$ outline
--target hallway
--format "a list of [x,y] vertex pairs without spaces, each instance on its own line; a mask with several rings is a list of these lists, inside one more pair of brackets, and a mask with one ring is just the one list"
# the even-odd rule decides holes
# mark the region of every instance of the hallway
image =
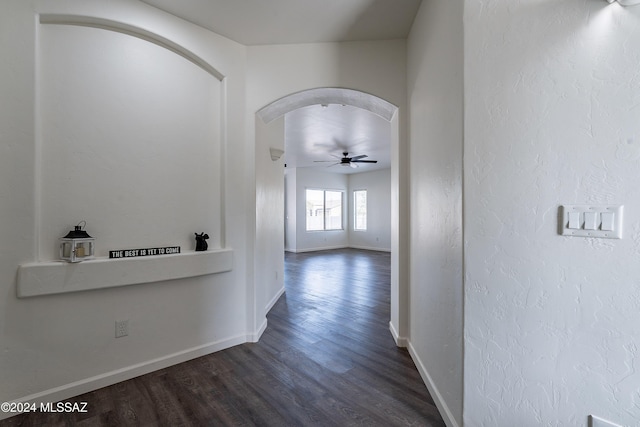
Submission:
[[35,426],[48,425],[117,426],[122,425],[211,426],[339,426],[354,425],[377,426],[445,426],[407,351],[396,347],[389,331],[389,253],[344,249],[332,251],[286,254],[286,291],[268,315],[268,326],[259,343],[241,345],[70,399],[71,402],[87,402],[88,413],[66,414],[25,414],[0,422],[0,426]]

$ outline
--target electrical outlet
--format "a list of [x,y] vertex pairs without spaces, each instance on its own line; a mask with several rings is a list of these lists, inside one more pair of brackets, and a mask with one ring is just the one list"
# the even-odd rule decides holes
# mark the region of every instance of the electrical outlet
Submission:
[[589,415],[588,419],[589,423],[588,426],[591,427],[622,427],[619,425],[614,423],[600,418],[592,415]]
[[118,338],[126,336],[128,336],[129,327],[128,326],[128,320],[125,320],[121,321],[116,321],[115,324],[115,337]]

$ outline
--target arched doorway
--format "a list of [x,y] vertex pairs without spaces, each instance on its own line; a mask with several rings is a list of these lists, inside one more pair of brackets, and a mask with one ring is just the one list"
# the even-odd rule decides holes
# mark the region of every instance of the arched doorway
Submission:
[[256,220],[254,258],[254,294],[255,322],[253,326],[257,336],[266,328],[266,313],[284,291],[283,273],[284,269],[284,190],[283,163],[277,156],[284,148],[284,115],[297,109],[313,105],[340,104],[364,109],[387,120],[391,127],[391,247],[391,310],[390,329],[398,346],[406,346],[406,320],[408,309],[407,283],[406,276],[408,269],[406,247],[406,222],[401,219],[405,217],[407,204],[403,201],[401,184],[405,181],[400,152],[400,131],[398,107],[379,97],[360,91],[342,88],[316,88],[289,95],[279,99],[259,110],[256,114],[255,168],[256,186]]

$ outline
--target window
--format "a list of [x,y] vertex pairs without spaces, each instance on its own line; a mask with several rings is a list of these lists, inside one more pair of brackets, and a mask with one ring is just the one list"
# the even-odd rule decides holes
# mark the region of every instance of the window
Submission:
[[363,231],[367,229],[367,190],[357,190],[353,192],[354,198],[354,230]]
[[342,230],[342,205],[343,193],[340,191],[318,190],[314,190],[306,189],[306,231],[336,230]]

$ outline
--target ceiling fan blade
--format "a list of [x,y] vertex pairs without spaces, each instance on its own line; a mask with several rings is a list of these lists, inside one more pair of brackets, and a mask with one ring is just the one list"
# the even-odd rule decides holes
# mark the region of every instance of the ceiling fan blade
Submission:
[[377,163],[377,161],[375,160],[353,160],[352,158],[351,162],[362,163]]
[[316,162],[335,162],[335,160],[321,160],[319,161],[313,161]]
[[327,166],[327,168],[330,167],[341,164],[340,162],[336,162],[338,163],[334,163],[332,164]]
[[360,155],[358,156],[353,157],[352,156],[351,161],[356,161],[360,159],[362,159],[368,157],[367,155]]

